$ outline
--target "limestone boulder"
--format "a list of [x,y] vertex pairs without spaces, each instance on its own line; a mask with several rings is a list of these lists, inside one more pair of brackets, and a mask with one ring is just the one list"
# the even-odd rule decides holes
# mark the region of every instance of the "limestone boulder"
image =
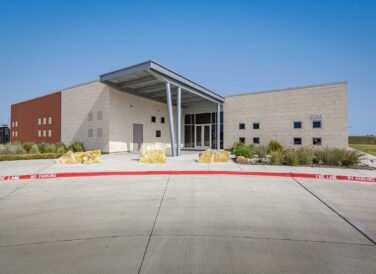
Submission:
[[62,156],[58,159],[57,159],[56,163],[61,164],[96,164],[101,163],[101,159],[100,158],[101,154],[101,150],[94,150],[92,151],[82,152],[78,152],[74,153],[71,151],[69,151]]
[[249,161],[249,159],[243,156],[237,156],[236,161],[236,163],[248,163]]
[[163,164],[161,163],[166,163],[166,146],[164,143],[160,143],[156,142],[157,143],[144,143],[141,148],[140,151],[140,158],[139,163],[149,163],[153,164],[156,163]]

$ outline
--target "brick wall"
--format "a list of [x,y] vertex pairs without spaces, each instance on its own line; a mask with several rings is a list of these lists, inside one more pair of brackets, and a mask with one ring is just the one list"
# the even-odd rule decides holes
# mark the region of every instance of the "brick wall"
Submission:
[[60,142],[61,138],[61,92],[57,92],[52,94],[11,105],[11,142],[33,142],[38,143],[42,142],[51,143],[55,143]]

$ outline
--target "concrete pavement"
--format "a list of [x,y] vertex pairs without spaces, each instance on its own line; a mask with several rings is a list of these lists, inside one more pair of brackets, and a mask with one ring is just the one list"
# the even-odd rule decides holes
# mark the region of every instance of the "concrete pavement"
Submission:
[[[318,273],[376,273],[376,246],[360,232],[291,178],[223,176],[141,176],[53,179],[5,182],[0,184],[0,257],[1,273]],[[375,201],[376,185],[370,184],[301,179],[301,184],[318,194],[326,201],[333,204],[352,222],[356,222],[375,237],[376,231],[376,206]]]

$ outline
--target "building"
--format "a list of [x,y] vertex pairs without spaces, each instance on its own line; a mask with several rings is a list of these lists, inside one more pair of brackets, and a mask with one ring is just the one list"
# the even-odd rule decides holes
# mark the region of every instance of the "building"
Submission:
[[100,149],[107,152],[137,151],[142,143],[158,142],[171,144],[173,155],[180,155],[181,148],[198,149],[223,147],[230,148],[234,142],[241,141],[248,143],[265,144],[272,139],[277,139],[286,147],[317,146],[347,147],[347,82],[343,82],[303,87],[233,95],[223,97],[171,70],[153,61],[149,61],[101,75],[98,80],[63,89],[48,95],[11,105],[11,141],[23,142],[27,141],[56,143],[61,141],[67,144],[76,141],[82,141],[87,149]]
[[0,128],[0,144],[5,144],[9,142],[10,140],[10,130],[8,126],[9,125],[2,125]]

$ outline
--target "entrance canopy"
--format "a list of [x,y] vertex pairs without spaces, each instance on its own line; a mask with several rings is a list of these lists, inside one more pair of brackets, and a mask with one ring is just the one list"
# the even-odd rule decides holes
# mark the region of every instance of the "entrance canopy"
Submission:
[[[224,102],[224,98],[217,94],[186,78],[163,66],[153,61],[147,61],[142,63],[101,75],[100,76],[100,81],[105,84],[125,92],[150,99],[162,102],[167,104],[168,111],[172,156],[180,155],[181,151],[181,122],[182,108],[204,103],[217,104],[217,117],[220,117],[220,107]],[[175,129],[173,113],[173,105],[176,105],[177,113],[176,121],[177,133],[177,138],[175,141]],[[217,123],[217,132],[220,133],[220,120]],[[217,147],[219,150],[220,142],[217,137]]]
[[[223,104],[224,98],[217,94],[188,79],[173,71],[151,60],[142,63],[101,75],[100,76],[100,81],[119,90],[136,95],[165,103],[167,102],[166,91],[166,83],[170,83],[172,91],[176,91],[179,86],[181,89],[181,101],[182,107],[188,107],[200,103],[209,101],[218,104]],[[177,94],[173,92],[171,97],[173,105],[177,104]]]

